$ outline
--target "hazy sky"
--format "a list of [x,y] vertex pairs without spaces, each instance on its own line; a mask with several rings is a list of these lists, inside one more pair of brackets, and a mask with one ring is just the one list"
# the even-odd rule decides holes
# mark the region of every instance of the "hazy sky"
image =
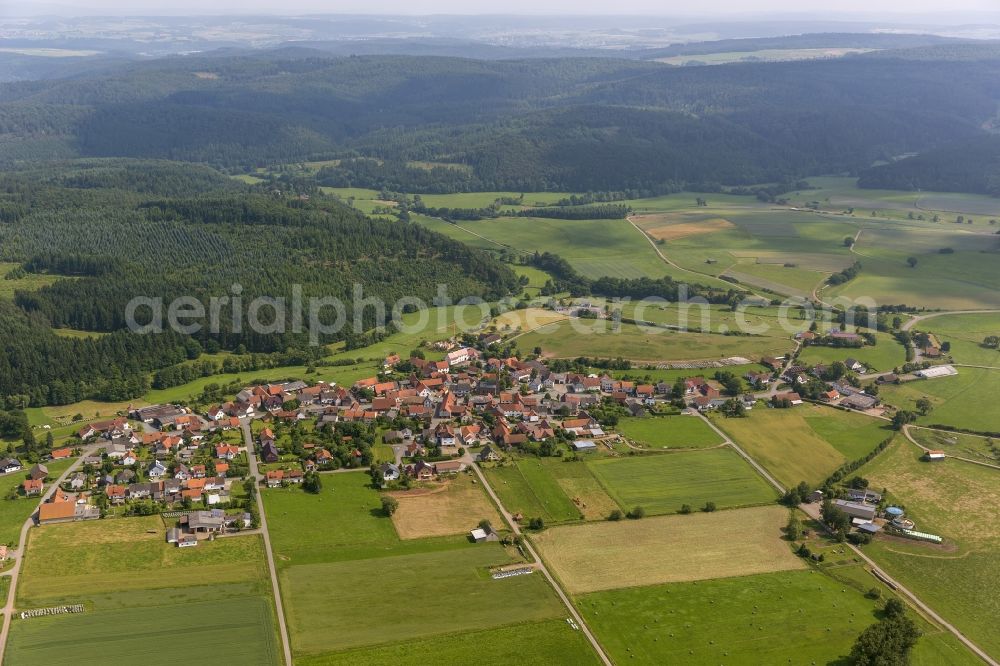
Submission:
[[500,0],[489,2],[481,0],[140,0],[0,0],[0,13],[10,16],[48,14],[78,15],[99,13],[114,14],[254,14],[341,13],[432,14],[437,13],[466,14],[514,14],[518,13],[581,14],[645,14],[687,16],[725,13],[740,14],[780,12],[813,13],[835,16],[846,13],[950,13],[958,11],[1000,11],[999,0],[701,0],[695,3],[672,0],[618,0],[614,2],[569,0]]

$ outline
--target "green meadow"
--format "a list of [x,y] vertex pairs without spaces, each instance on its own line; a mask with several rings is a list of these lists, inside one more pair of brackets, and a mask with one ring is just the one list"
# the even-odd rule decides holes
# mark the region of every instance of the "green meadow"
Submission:
[[685,503],[697,510],[711,500],[720,509],[767,503],[776,499],[775,491],[738,454],[729,448],[699,451],[592,460],[587,462],[594,474],[615,500],[626,510],[640,505],[649,514],[675,513]]
[[399,666],[424,666],[428,663],[444,664],[522,662],[539,663],[592,664],[596,666],[600,661],[581,632],[573,630],[562,618],[455,634],[441,635],[367,648],[359,648],[341,652],[301,658],[295,661],[302,666],[376,666],[390,663]]
[[812,485],[819,485],[833,472],[844,463],[862,458],[890,435],[886,423],[866,416],[815,405],[804,405],[787,409],[754,408],[747,418],[724,418],[713,416],[713,420],[745,451],[764,467],[785,487],[791,487],[804,480]]
[[918,323],[914,329],[934,333],[942,342],[946,341],[951,344],[950,354],[957,363],[995,367],[1000,367],[1000,353],[997,349],[984,346],[983,342],[986,337],[1000,335],[1000,313],[984,313],[980,314],[950,315],[937,316]]
[[924,429],[917,427],[910,427],[909,432],[916,441],[928,448],[946,451],[949,455],[967,458],[992,464],[1000,464],[1000,440],[987,437],[951,432]]
[[511,463],[488,468],[484,470],[489,482],[506,508],[514,514],[520,513],[527,518],[540,517],[547,522],[557,522],[578,520],[582,517],[580,509],[574,504],[557,482],[544,463],[535,458],[524,458]]
[[883,568],[989,653],[1000,654],[1000,639],[993,620],[1000,614],[1000,581],[995,574],[1000,568],[1000,519],[995,509],[1000,497],[1000,471],[952,459],[939,463],[928,463],[921,460],[922,451],[899,436],[888,449],[859,471],[874,487],[888,489],[889,501],[904,507],[918,530],[942,536],[945,540],[942,546],[896,539],[879,538],[865,549]]
[[886,429],[886,423],[863,415],[815,405],[802,405],[788,409],[755,408],[747,418],[738,419],[712,418],[738,445],[766,469],[786,488],[803,481],[817,486],[844,463],[864,457],[892,433]]
[[841,348],[818,345],[810,345],[803,347],[798,359],[801,365],[831,364],[837,361],[843,362],[848,358],[856,359],[867,366],[871,371],[880,372],[888,372],[903,365],[906,361],[906,349],[890,335],[882,332],[876,333],[877,345],[866,345],[860,348]]
[[417,658],[439,636],[444,652],[459,655],[469,646],[458,637],[466,632],[479,632],[516,625],[523,627],[528,636],[538,635],[540,655],[557,648],[556,643],[578,651],[580,645],[572,634],[560,634],[534,624],[559,617],[565,610],[542,575],[528,575],[493,581],[490,568],[522,562],[516,551],[506,549],[496,542],[472,544],[466,535],[401,540],[391,519],[381,510],[380,493],[371,487],[367,473],[324,474],[322,493],[313,496],[297,488],[263,490],[263,495],[295,659],[317,664],[334,663],[357,658],[359,663],[376,662],[380,659]]
[[371,488],[371,477],[365,471],[323,475],[323,491],[318,495],[307,494],[298,488],[272,489],[262,491],[276,563],[279,569],[299,565],[402,555],[412,553],[469,548],[468,540],[463,536],[432,539],[400,540],[391,519],[382,514],[379,492]]
[[685,415],[660,417],[629,417],[621,418],[616,426],[617,432],[643,446],[649,448],[700,448],[716,446],[724,442],[701,418]]
[[[136,658],[152,664],[171,664],[176,656],[163,649],[162,637],[184,635],[187,650],[223,662],[235,659],[241,663],[271,665],[279,663],[280,647],[262,538],[254,534],[202,542],[195,548],[180,549],[164,541],[165,521],[158,516],[50,525],[31,529],[16,602],[19,609],[83,603],[85,613],[13,620],[8,648],[8,661],[21,664],[133,663]],[[122,648],[107,652],[111,644]]]
[[907,382],[900,385],[884,385],[880,393],[883,400],[901,409],[916,410],[916,400],[927,397],[934,408],[929,413],[918,418],[917,423],[921,425],[942,425],[989,433],[1000,432],[1000,414],[995,407],[995,397],[1000,390],[1000,371],[966,367],[959,367],[957,376]]
[[476,631],[520,621],[536,621],[559,617],[566,611],[542,575],[536,574],[493,580],[489,574],[489,567],[513,563],[511,557],[497,543],[486,543],[474,548],[347,561],[299,565],[282,570],[281,581],[293,647],[297,655],[310,655],[384,643],[388,640],[401,641],[463,631]]
[[[673,663],[714,665],[718,664],[843,663],[859,633],[878,619],[880,604],[865,597],[863,591],[812,569],[704,581],[622,589],[589,594],[577,598],[577,607],[616,663],[660,664]],[[914,651],[912,664],[927,665],[974,664],[976,659],[956,642],[932,627],[924,626],[927,631]]]
[[754,359],[787,353],[793,347],[791,339],[732,336],[708,333],[681,332],[654,327],[622,324],[616,330],[608,320],[573,320],[551,324],[525,334],[517,339],[519,349],[530,351],[539,346],[545,356],[560,358],[574,358],[580,356],[603,358],[623,358],[641,362],[712,360],[733,357]]

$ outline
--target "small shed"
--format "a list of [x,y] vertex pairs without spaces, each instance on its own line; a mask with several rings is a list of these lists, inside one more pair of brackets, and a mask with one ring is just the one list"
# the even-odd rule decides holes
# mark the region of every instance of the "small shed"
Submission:
[[480,528],[477,528],[470,531],[470,536],[474,542],[479,543],[486,542],[488,538],[488,535],[486,531]]

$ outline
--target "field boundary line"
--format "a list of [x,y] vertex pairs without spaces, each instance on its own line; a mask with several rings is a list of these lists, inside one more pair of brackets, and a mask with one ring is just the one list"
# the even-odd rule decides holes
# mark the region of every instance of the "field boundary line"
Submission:
[[569,612],[571,616],[590,643],[592,647],[605,666],[613,666],[613,663],[567,595],[562,586],[561,582],[557,581],[528,538],[523,536],[519,526],[504,506],[488,481],[485,475],[475,462],[470,465],[489,496],[499,511],[503,519],[507,521],[515,535],[521,537],[524,547],[534,560],[538,568],[542,572]]
[[[270,539],[264,505],[259,486],[255,488],[255,497],[260,519],[260,531],[263,538],[272,587],[273,595],[279,630],[279,636],[286,666],[292,666],[293,662],[290,641],[284,611],[279,582]],[[253,441],[252,432],[249,422],[244,421],[241,425],[247,450],[250,475],[254,482],[255,486],[259,485],[261,478],[259,471],[257,457],[253,450]]]

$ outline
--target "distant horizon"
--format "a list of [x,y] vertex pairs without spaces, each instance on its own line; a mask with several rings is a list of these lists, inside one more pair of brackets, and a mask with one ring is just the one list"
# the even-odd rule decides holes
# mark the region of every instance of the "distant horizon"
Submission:
[[281,5],[282,11],[274,11],[275,4],[261,0],[212,0],[207,3],[190,0],[177,0],[168,4],[158,0],[135,0],[126,6],[112,0],[57,0],[52,2],[29,0],[13,0],[0,7],[0,17],[7,18],[162,17],[166,18],[199,17],[342,17],[346,16],[427,18],[440,17],[601,17],[673,19],[687,21],[709,20],[748,21],[800,20],[804,19],[853,22],[888,21],[912,23],[928,20],[952,25],[973,20],[1000,20],[1000,9],[990,0],[957,0],[947,3],[940,0],[884,0],[875,7],[865,0],[845,0],[833,8],[817,2],[794,2],[790,0],[762,0],[754,10],[747,10],[739,0],[704,0],[698,10],[665,8],[661,3],[650,0],[624,0],[614,5],[614,11],[606,10],[606,5],[584,6],[564,0],[508,0],[505,6],[509,11],[477,11],[470,3],[453,0],[433,0],[417,3],[400,3],[396,0],[378,0],[353,4],[342,2],[333,10],[322,0],[289,0]]

